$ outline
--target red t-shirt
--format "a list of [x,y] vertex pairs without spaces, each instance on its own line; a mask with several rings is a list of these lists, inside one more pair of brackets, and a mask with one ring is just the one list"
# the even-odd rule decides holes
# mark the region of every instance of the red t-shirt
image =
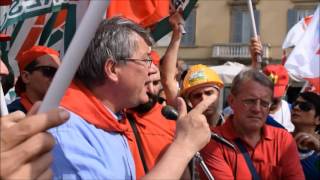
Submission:
[[[246,148],[250,156],[254,166],[261,179],[296,179],[298,180],[305,179],[298,155],[296,144],[291,134],[283,129],[265,125],[262,131],[262,136],[255,148],[250,146],[242,140],[243,144]],[[210,170],[215,179],[235,179],[234,176],[236,173],[236,179],[252,179],[251,174],[244,157],[238,148],[235,150],[212,139],[210,142],[201,152],[206,164]],[[235,145],[235,139],[239,138],[233,127],[231,118],[226,123],[219,127],[213,128],[212,130],[227,139]],[[204,173],[200,170],[202,179],[206,179]]]

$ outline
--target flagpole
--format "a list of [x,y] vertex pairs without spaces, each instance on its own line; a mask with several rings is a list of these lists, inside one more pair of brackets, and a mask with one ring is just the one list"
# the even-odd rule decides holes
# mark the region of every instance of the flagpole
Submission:
[[[3,116],[8,114],[8,110],[6,105],[5,98],[1,82],[0,84],[0,105],[1,103],[0,109],[1,107],[0,111],[1,109],[0,114],[0,116]],[[1,81],[1,76],[0,79]]]
[[95,32],[101,21],[108,5],[110,0],[92,0],[81,22],[79,27],[74,36],[59,68],[49,88],[39,109],[39,112],[46,112],[53,108],[58,107],[63,96],[66,90],[70,84],[80,64],[82,58],[88,47],[90,42],[94,36]]
[[[252,24],[253,36],[256,38],[258,38],[258,34],[257,33],[255,20],[253,11],[252,2],[251,0],[247,0],[248,7],[251,19]],[[261,54],[257,54],[257,68],[260,69],[261,69],[262,61],[262,59]]]
[[[181,9],[184,10],[183,8],[183,4],[184,2],[180,0],[173,0],[172,2],[175,7],[175,10],[178,11]],[[187,33],[186,32],[183,24],[179,24],[180,28],[181,28],[181,32],[183,35]]]

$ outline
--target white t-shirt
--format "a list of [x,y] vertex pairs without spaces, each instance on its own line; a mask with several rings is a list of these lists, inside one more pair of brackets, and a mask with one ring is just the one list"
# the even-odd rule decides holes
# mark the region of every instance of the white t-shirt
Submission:
[[293,132],[294,128],[294,126],[292,122],[291,121],[291,112],[289,106],[289,105],[285,100],[281,100],[281,107],[276,112],[272,114],[270,113],[269,115],[276,121],[286,128],[289,132]]

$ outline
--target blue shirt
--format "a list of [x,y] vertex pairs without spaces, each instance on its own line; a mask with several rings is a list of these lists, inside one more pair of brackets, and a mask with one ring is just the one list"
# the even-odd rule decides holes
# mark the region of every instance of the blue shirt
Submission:
[[286,128],[272,118],[269,114],[267,117],[266,124],[276,127],[284,129]]
[[135,179],[135,168],[134,163],[129,146],[125,137],[119,133],[109,132],[96,128],[94,125],[90,124],[74,113],[70,112],[70,117],[68,121],[62,125],[58,127],[50,129],[49,131],[54,137],[57,143],[53,150],[53,162],[52,167],[54,179],[104,179],[102,180],[111,179]]
[[[315,152],[314,152],[307,150],[303,150],[299,149],[300,157],[300,161],[302,165],[303,169],[306,179],[307,180],[319,180],[320,178],[320,154],[318,154]],[[307,154],[309,153],[313,153],[308,156],[309,157],[303,158],[302,159],[302,154]]]

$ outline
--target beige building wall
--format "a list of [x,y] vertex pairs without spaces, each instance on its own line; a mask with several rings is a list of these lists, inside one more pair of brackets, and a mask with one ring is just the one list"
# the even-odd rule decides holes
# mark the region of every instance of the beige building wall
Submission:
[[260,15],[260,30],[261,42],[270,44],[271,48],[271,58],[275,60],[280,60],[282,55],[282,52],[281,47],[287,32],[287,12],[288,8],[292,8],[293,6],[292,2],[289,0],[261,0],[257,5],[257,9],[259,9],[261,14]]
[[[217,43],[231,43],[231,7],[230,2],[241,1],[245,2],[248,0],[198,0],[198,3],[196,7],[196,21],[195,42],[194,46],[181,47],[179,53],[179,58],[183,59],[190,64],[199,63],[210,64],[217,64],[217,61],[211,57],[212,51],[212,46]],[[271,63],[279,63],[282,56],[282,51],[281,46],[287,32],[287,24],[288,19],[287,16],[288,10],[297,6],[301,7],[308,6],[316,6],[317,2],[316,0],[257,0],[256,9],[260,11],[260,34],[262,42],[270,45],[270,57],[272,61]],[[164,46],[155,48],[162,54],[163,54],[167,46]]]

